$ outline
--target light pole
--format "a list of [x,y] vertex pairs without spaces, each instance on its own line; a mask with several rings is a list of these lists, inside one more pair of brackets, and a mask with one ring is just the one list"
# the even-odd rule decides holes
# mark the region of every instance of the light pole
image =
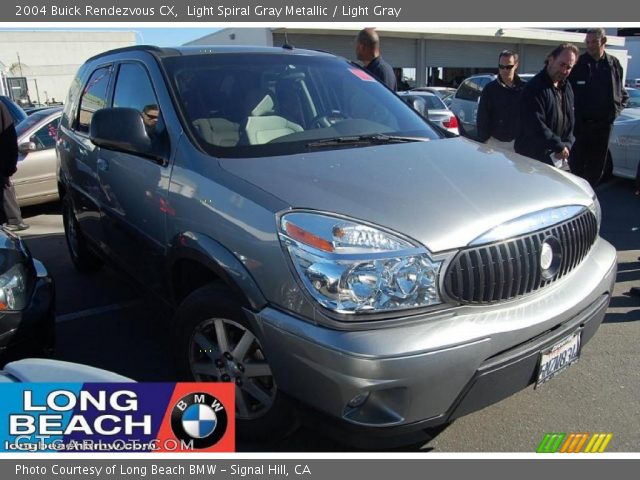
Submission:
[[38,86],[37,79],[34,78],[33,80],[34,80],[36,91],[38,104],[41,104],[39,95],[39,91]]

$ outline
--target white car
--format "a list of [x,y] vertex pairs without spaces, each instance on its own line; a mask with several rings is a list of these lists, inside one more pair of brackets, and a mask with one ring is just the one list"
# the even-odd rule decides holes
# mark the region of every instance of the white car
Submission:
[[640,161],[640,108],[626,108],[615,121],[609,141],[609,155],[606,172],[606,176],[613,175],[624,178],[635,179],[639,161]]
[[127,377],[105,370],[86,365],[49,359],[35,358],[29,358],[16,361],[6,364],[0,372],[0,383],[45,382],[108,382],[129,383],[135,381]]
[[413,101],[417,98],[424,100],[425,107],[427,108],[427,118],[449,132],[459,135],[458,124],[458,120],[451,110],[449,110],[441,98],[436,94],[424,91],[417,91],[398,92],[399,96],[413,107]]
[[55,107],[38,111],[29,116],[16,125],[16,131],[18,138],[19,153],[17,171],[12,177],[19,205],[25,206],[49,202],[58,199],[58,193],[56,175],[56,157],[55,148],[58,124],[62,113],[62,107]]

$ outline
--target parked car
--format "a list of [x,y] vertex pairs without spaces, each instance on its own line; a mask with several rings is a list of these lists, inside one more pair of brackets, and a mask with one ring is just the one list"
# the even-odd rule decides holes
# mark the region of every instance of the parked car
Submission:
[[605,173],[605,178],[613,175],[624,178],[635,179],[639,160],[640,162],[640,108],[625,108],[619,117],[615,120],[609,140],[609,149],[607,163]]
[[640,90],[636,88],[628,87],[627,86],[626,90],[629,95],[629,100],[627,106],[627,108],[636,108],[640,107]]
[[27,247],[20,238],[12,233],[0,228],[0,366],[11,360],[33,356],[48,355],[52,350],[54,338],[54,283],[43,264],[32,257]]
[[7,363],[0,372],[0,383],[68,382],[97,383],[113,382],[122,383],[130,383],[134,380],[109,371],[86,365],[58,360],[39,358],[28,358]]
[[457,135],[459,134],[458,127],[458,122],[454,114],[446,106],[440,97],[430,92],[413,90],[415,91],[398,92],[398,95],[410,105],[416,99],[423,99],[427,114],[426,118],[448,131]]
[[434,86],[426,86],[422,87],[418,87],[409,91],[412,92],[429,92],[435,94],[440,97],[443,101],[447,98],[455,94],[457,88]]
[[449,107],[458,119],[460,134],[472,139],[477,139],[477,129],[476,125],[477,117],[477,111],[482,90],[485,86],[496,78],[496,74],[480,74],[469,77],[461,83],[451,101]]
[[216,46],[167,49],[139,46],[107,52],[87,60],[72,83],[58,132],[59,184],[66,238],[73,264],[82,272],[98,268],[103,261],[112,262],[150,290],[173,316],[172,336],[183,380],[235,382],[237,431],[241,437],[272,438],[292,429],[298,404],[321,415],[325,423],[368,437],[424,433],[530,386],[545,383],[578,359],[603,320],[616,277],[616,250],[598,235],[601,214],[596,196],[586,181],[536,161],[479,147],[476,143],[436,131],[394,94],[355,64],[327,53],[291,48]]
[[55,147],[59,121],[62,114],[62,107],[55,107],[39,111],[27,117],[15,127],[18,136],[19,156],[18,160],[17,171],[12,178],[19,204],[25,206],[44,203],[58,199],[58,193],[56,177],[56,154]]
[[6,96],[0,95],[0,100],[7,108],[14,121],[14,125],[16,125],[23,120],[27,116],[23,109],[16,103],[10,98]]

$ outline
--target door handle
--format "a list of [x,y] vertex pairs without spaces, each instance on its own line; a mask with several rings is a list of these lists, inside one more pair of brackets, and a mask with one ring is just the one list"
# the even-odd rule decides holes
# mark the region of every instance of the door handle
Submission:
[[97,161],[97,166],[98,170],[105,171],[105,172],[108,171],[109,167],[109,163],[105,160],[101,158],[100,157]]

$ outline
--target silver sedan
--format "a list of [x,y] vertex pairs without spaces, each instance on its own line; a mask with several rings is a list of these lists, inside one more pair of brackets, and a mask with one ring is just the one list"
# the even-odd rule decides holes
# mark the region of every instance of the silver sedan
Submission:
[[12,180],[20,206],[25,206],[49,202],[58,199],[58,194],[56,176],[56,157],[55,148],[58,124],[62,113],[62,107],[55,107],[36,112],[19,123],[16,127],[16,131],[18,138],[19,154],[17,172],[12,176]]
[[640,161],[640,108],[626,108],[619,117],[615,121],[609,141],[609,155],[606,174],[609,176],[612,174],[624,178],[635,179],[639,161]]

